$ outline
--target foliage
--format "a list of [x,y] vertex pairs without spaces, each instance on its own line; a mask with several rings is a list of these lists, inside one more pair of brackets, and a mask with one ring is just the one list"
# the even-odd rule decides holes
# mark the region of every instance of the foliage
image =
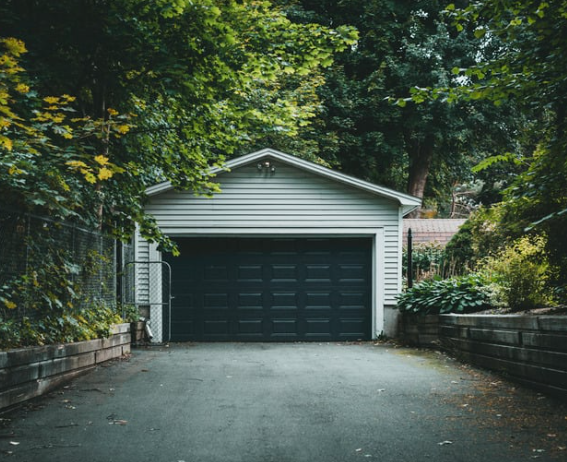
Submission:
[[[160,243],[160,249],[176,252],[175,245],[158,228],[154,218],[144,212],[145,189],[160,180],[208,197],[221,189],[209,172],[210,168],[222,166],[225,158],[252,140],[257,133],[293,137],[310,122],[319,104],[315,90],[322,82],[321,69],[332,64],[334,54],[356,43],[357,31],[345,25],[333,29],[316,24],[291,23],[283,12],[266,1],[164,0],[63,0],[49,3],[42,0],[6,0],[0,3],[0,193],[4,206],[97,229],[124,240],[131,237],[137,225],[145,238]],[[83,325],[76,312],[76,301],[83,297],[77,271],[102,262],[95,257],[78,265],[52,244],[43,261],[31,270],[6,282],[0,289],[0,308],[7,311],[23,306],[40,313],[36,321],[24,321],[24,339],[29,338],[26,328],[38,327],[38,341],[57,338],[56,329],[67,339]],[[37,243],[30,239],[29,246],[38,253]]]
[[552,291],[549,285],[552,271],[545,253],[545,239],[541,236],[536,237],[524,237],[515,241],[501,250],[493,256],[486,258],[481,265],[481,271],[487,276],[487,280],[491,283],[491,296],[493,306],[507,306],[513,311],[524,310],[547,306],[553,303],[551,295]]
[[471,214],[465,223],[460,227],[458,231],[447,244],[444,251],[447,257],[451,259],[455,267],[461,268],[461,271],[475,271],[479,263],[486,257],[498,251],[508,240],[506,227],[502,222],[502,208],[498,206],[491,207],[481,207]]
[[445,279],[423,280],[397,297],[397,306],[403,312],[425,314],[470,313],[486,309],[489,305],[489,301],[482,289],[484,282],[480,276],[473,274]]
[[[412,249],[412,273],[415,281],[419,281],[425,279],[430,279],[437,276],[446,276],[446,272],[449,271],[448,264],[445,257],[444,249],[439,245],[435,243],[415,243]],[[408,250],[404,247],[402,256],[403,258],[403,267],[408,268]]]
[[12,248],[2,253],[3,265],[0,271],[0,315],[3,331],[11,331],[0,342],[5,346],[28,345],[89,339],[108,335],[108,323],[120,321],[111,307],[114,303],[114,275],[112,268],[115,248],[113,240],[77,227],[35,217],[5,212],[0,218],[3,242]]
[[[16,310],[20,309],[36,313],[34,317],[40,317],[52,315],[62,316],[69,312],[73,313],[75,308],[81,303],[90,302],[88,295],[88,286],[92,278],[105,266],[112,263],[108,254],[104,254],[96,250],[92,249],[80,255],[72,250],[74,240],[66,245],[61,244],[66,235],[71,240],[70,234],[62,234],[63,238],[59,237],[61,230],[61,224],[54,223],[49,226],[45,222],[43,226],[38,226],[37,232],[30,232],[26,238],[25,252],[27,261],[33,262],[33,267],[24,274],[13,276],[0,287],[0,309]],[[97,284],[103,283],[97,278]]]
[[125,304],[127,305],[123,305],[121,309],[122,315],[124,322],[130,322],[128,323],[137,322],[140,320],[140,313],[139,309],[137,305],[129,304]]
[[446,3],[433,0],[410,1],[374,0],[318,1],[310,0],[280,0],[287,8],[291,19],[301,22],[318,22],[324,25],[350,24],[356,26],[360,35],[358,43],[337,56],[334,64],[325,71],[326,81],[318,90],[322,104],[320,123],[311,127],[316,132],[309,134],[310,140],[314,138],[324,159],[349,174],[401,190],[440,204],[441,208],[448,209],[450,193],[455,185],[473,179],[470,169],[477,161],[496,153],[498,148],[513,149],[513,143],[510,136],[519,119],[510,106],[495,108],[489,104],[470,102],[449,106],[439,101],[430,100],[420,105],[408,104],[411,99],[410,88],[447,85],[453,80],[452,67],[471,65],[479,53],[479,46],[471,30],[457,31],[451,27],[441,13]]
[[[458,101],[488,101],[498,107],[513,101],[520,115],[531,118],[528,140],[523,142],[530,150],[503,152],[491,158],[492,165],[498,165],[503,160],[523,167],[505,192],[502,206],[505,213],[501,223],[509,227],[509,237],[516,238],[527,232],[547,235],[546,248],[551,264],[560,270],[555,277],[559,285],[567,283],[567,242],[563,236],[567,223],[567,195],[563,186],[567,173],[567,133],[564,128],[567,121],[567,56],[564,52],[564,45],[567,34],[567,2],[563,0],[551,2],[536,0],[516,0],[509,2],[489,0],[481,2],[471,2],[459,9],[454,3],[446,7],[446,13],[457,31],[473,27],[478,41],[484,48],[499,44],[494,55],[479,54],[479,61],[468,66],[459,66],[451,69],[460,85],[414,88],[413,95],[415,101],[435,100]],[[522,133],[515,133],[516,138],[522,138]]]
[[[153,219],[143,213],[144,188],[158,181],[170,181],[176,187],[207,195],[219,192],[219,186],[208,173],[209,167],[221,165],[225,158],[250,141],[255,133],[277,133],[292,137],[312,118],[317,106],[314,90],[321,82],[320,68],[331,65],[334,53],[356,42],[356,32],[344,25],[333,29],[316,24],[296,24],[288,20],[283,12],[264,1],[241,2],[237,1],[141,0],[64,0],[56,2],[37,0],[6,0],[0,6],[0,27],[4,35],[23,40],[30,51],[25,62],[30,78],[27,82],[11,82],[21,91],[33,81],[34,90],[22,93],[28,96],[15,108],[16,101],[8,97],[3,103],[29,125],[42,94],[74,94],[65,100],[65,111],[75,110],[81,124],[93,134],[89,138],[79,137],[68,118],[33,122],[53,125],[63,140],[39,136],[40,155],[30,154],[26,157],[46,168],[20,169],[27,174],[25,185],[47,183],[37,190],[49,191],[41,201],[34,201],[33,192],[23,187],[10,197],[11,203],[42,213],[64,212],[89,225],[101,226],[120,238],[129,238],[137,222],[146,238],[162,243],[162,248],[171,250],[173,246],[158,230]],[[3,133],[3,155],[13,141],[13,133]],[[64,202],[65,211],[50,206],[52,200]],[[3,185],[10,194],[17,185],[9,182]],[[9,81],[11,77],[4,72],[0,79]],[[26,132],[20,135],[23,143],[30,134]],[[77,152],[69,159],[69,148]],[[50,128],[42,126],[42,135]]]
[[25,317],[21,320],[0,318],[0,349],[5,349],[24,346],[35,346],[48,344],[74,342],[109,337],[111,325],[122,322],[121,317],[112,309],[101,304],[74,313],[52,314],[40,319]]

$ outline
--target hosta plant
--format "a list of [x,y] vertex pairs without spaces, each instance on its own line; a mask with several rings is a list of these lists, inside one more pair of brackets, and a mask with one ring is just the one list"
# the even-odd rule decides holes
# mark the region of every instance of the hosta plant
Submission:
[[397,297],[398,308],[403,312],[424,314],[468,313],[480,311],[489,308],[488,296],[482,291],[483,281],[479,276],[474,275],[444,279],[424,280]]

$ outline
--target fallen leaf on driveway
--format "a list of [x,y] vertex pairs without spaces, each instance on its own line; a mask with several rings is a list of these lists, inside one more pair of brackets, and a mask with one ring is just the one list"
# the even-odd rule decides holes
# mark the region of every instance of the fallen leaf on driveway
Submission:
[[108,424],[113,425],[126,425],[128,423],[127,420],[113,420],[108,422],[110,423]]
[[109,421],[109,425],[125,425],[127,424],[127,420],[117,419],[116,417],[118,416],[115,414],[111,414],[105,418]]

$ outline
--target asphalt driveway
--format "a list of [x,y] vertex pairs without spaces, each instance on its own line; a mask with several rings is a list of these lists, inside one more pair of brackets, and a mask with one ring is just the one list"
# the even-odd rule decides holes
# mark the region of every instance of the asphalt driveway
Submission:
[[550,398],[515,387],[496,377],[464,366],[438,353],[365,343],[361,344],[199,344],[135,350],[131,359],[112,362],[74,381],[71,385],[0,417],[0,459],[9,461],[106,462],[318,462],[373,461],[389,462],[452,461],[514,462],[533,460],[567,460],[567,409]]

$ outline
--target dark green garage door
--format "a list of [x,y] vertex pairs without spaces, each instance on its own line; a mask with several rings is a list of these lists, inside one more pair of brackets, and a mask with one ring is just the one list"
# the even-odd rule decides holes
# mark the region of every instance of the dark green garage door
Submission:
[[344,341],[370,338],[371,324],[371,255],[372,241],[367,239],[333,238],[325,239],[212,238],[208,239],[177,239],[181,252],[181,257],[165,256],[172,268],[172,341]]

